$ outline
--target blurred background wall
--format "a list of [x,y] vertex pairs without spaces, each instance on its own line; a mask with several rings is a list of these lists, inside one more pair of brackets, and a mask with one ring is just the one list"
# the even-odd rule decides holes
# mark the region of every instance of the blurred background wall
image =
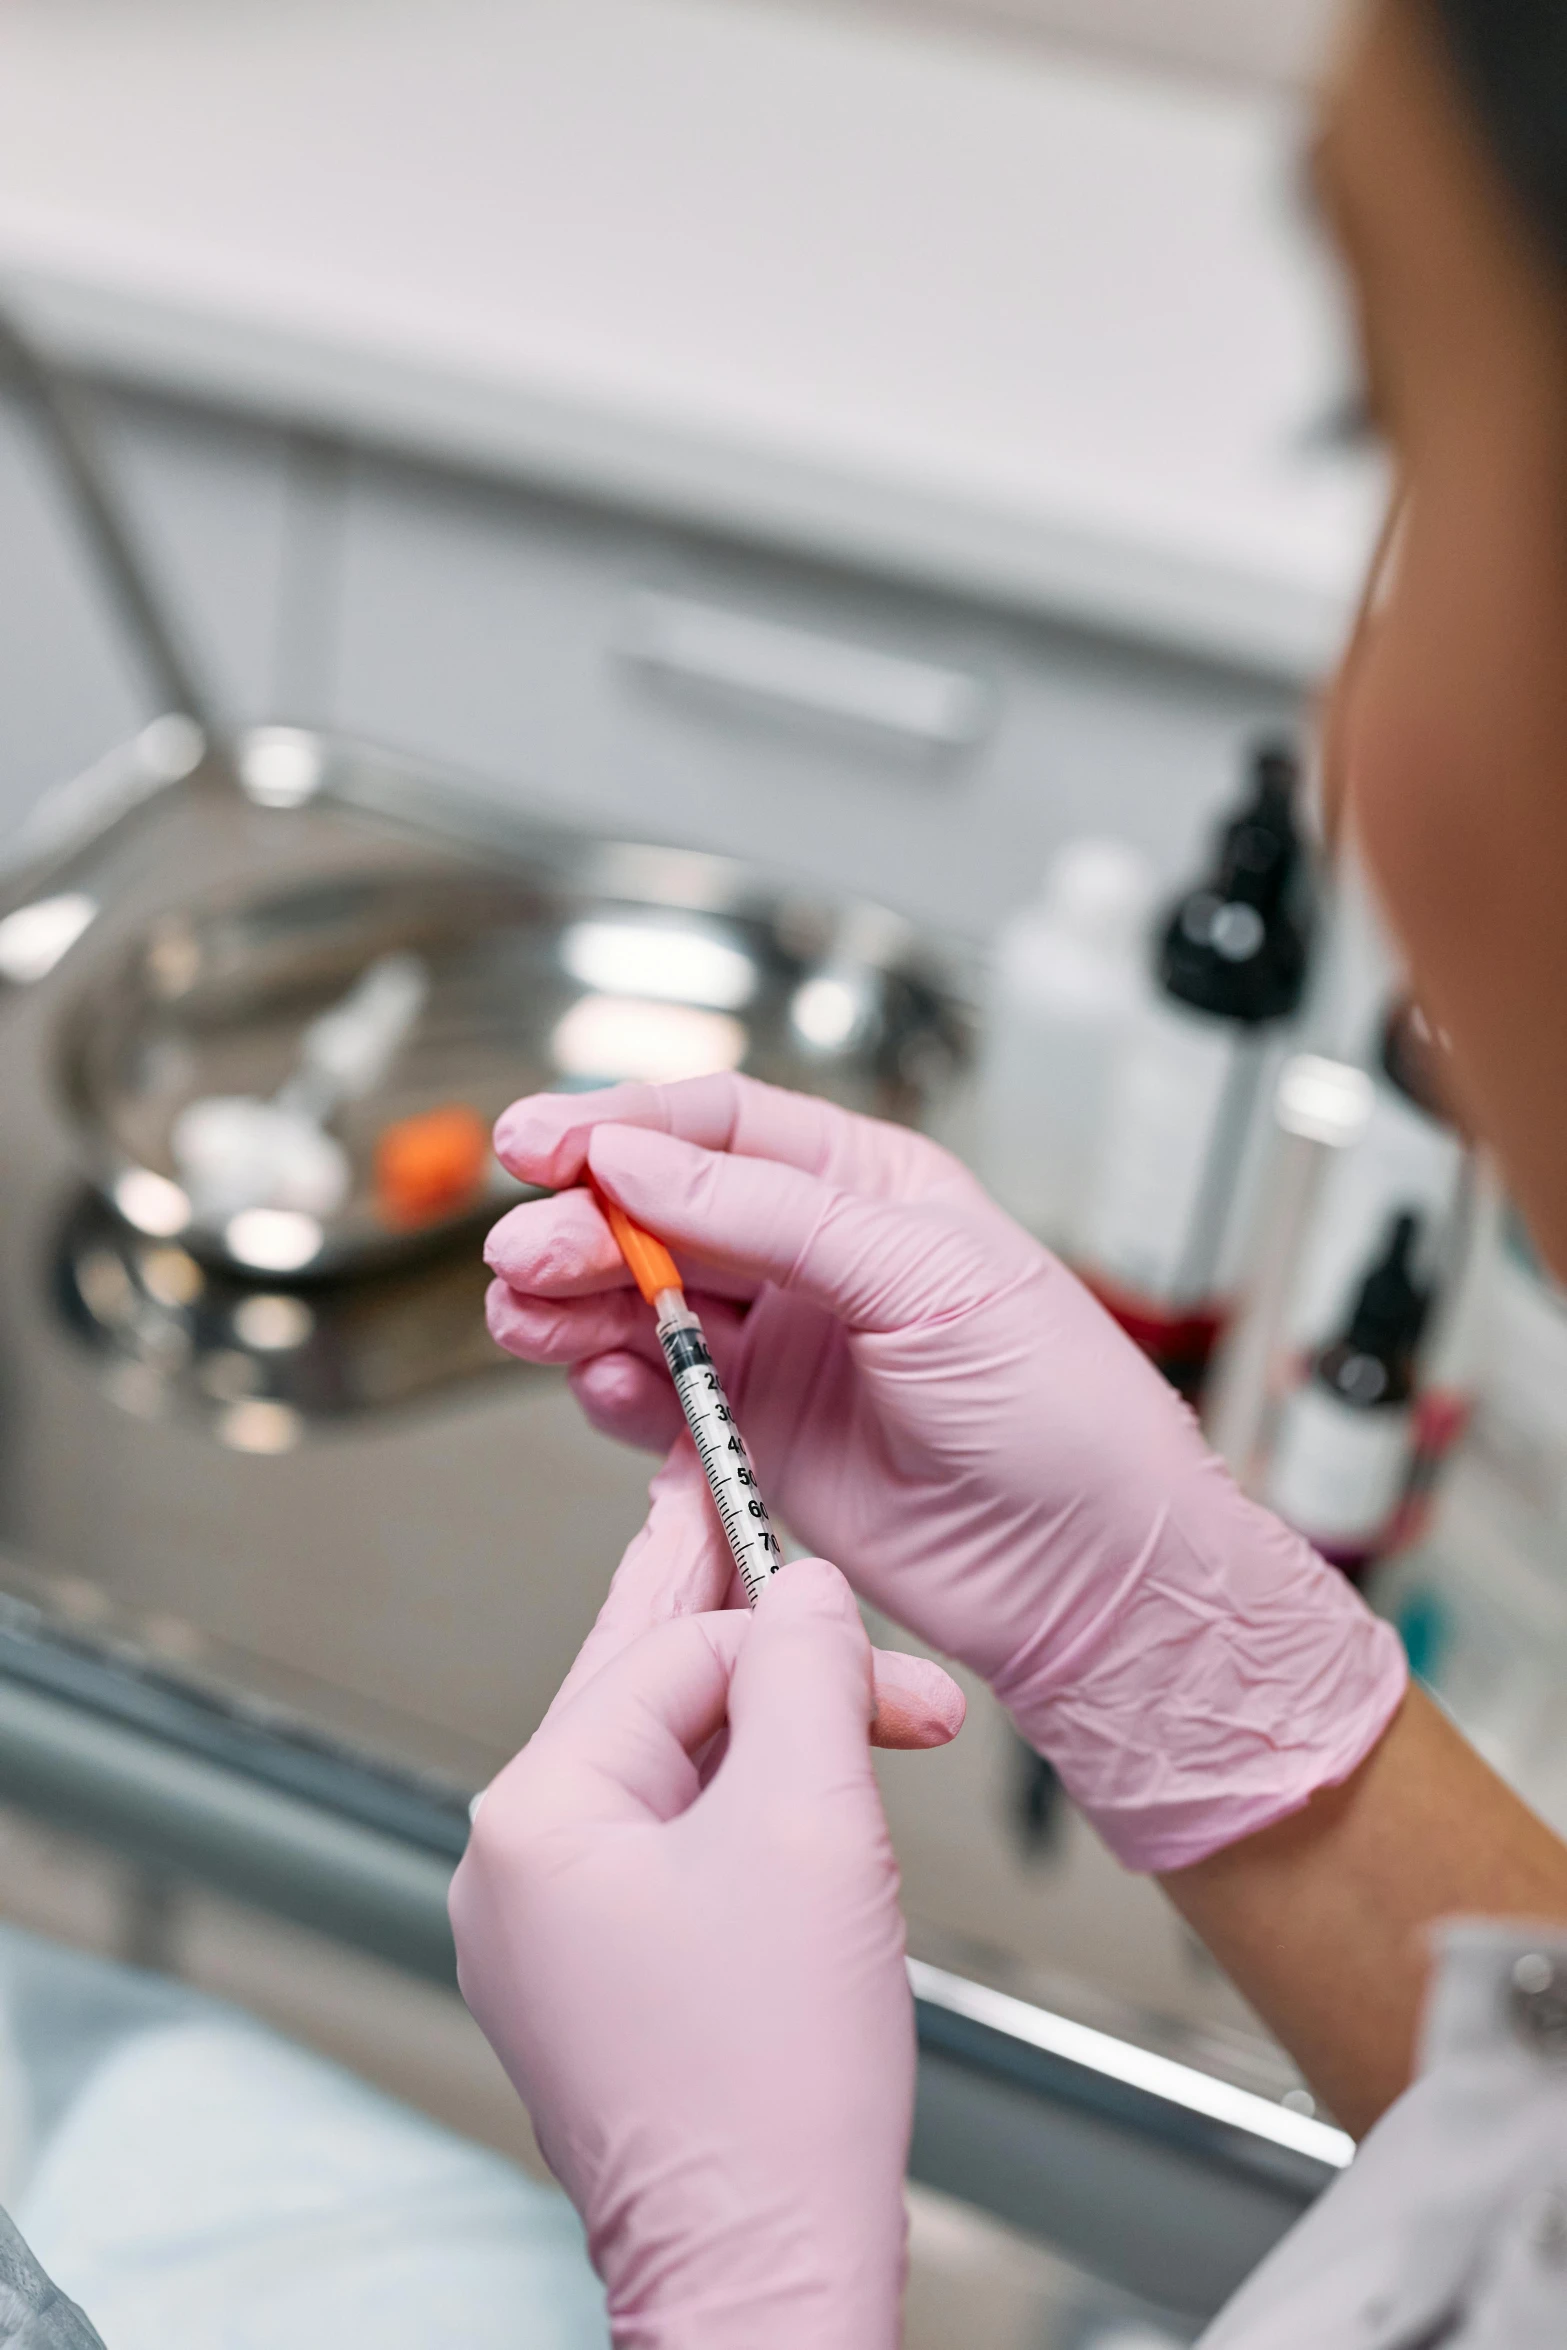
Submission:
[[[1233,782],[1252,729],[1290,716],[1337,642],[1379,491],[1321,429],[1341,405],[1350,362],[1297,189],[1301,112],[1289,90],[1328,0],[1247,10],[1226,0],[550,0],[335,0],[332,6],[23,0],[0,15],[0,283],[92,390],[123,492],[217,689],[238,716],[303,718],[406,751],[577,819],[787,862],[975,934],[1028,890],[1061,839],[1089,825],[1125,832],[1173,874]],[[0,400],[0,832],[132,725],[137,690],[49,471]],[[623,653],[627,610],[645,588],[977,678],[994,713],[983,743],[934,766],[709,697],[655,695]]]
[[[964,17],[1069,40],[1076,45],[1194,71],[1267,84],[1295,85],[1308,78],[1330,34],[1337,0],[924,0],[923,12]],[[899,6],[899,0],[868,0],[869,5]],[[841,0],[849,8],[863,7],[867,0]],[[921,7],[923,0],[903,0],[909,8]]]

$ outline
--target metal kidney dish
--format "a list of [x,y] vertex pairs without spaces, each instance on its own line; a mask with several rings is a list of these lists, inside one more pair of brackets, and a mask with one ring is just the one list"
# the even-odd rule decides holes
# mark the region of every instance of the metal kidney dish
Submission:
[[495,1115],[520,1093],[740,1069],[885,1115],[919,1121],[968,1058],[971,1021],[949,959],[922,946],[905,923],[875,907],[792,892],[725,858],[589,839],[492,812],[392,765],[315,746],[324,769],[316,814],[379,812],[397,823],[358,864],[335,836],[325,866],[223,878],[151,913],[85,980],[60,1021],[60,1076],[90,1176],[129,1224],[243,1274],[315,1279],[369,1268],[428,1248],[509,1196],[484,1140]]

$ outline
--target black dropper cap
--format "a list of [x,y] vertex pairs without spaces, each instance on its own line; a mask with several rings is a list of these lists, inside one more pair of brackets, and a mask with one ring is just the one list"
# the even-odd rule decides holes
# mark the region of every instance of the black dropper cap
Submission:
[[1190,1007],[1248,1026],[1287,1018],[1298,1008],[1306,978],[1307,914],[1302,886],[1303,844],[1294,818],[1300,766],[1288,745],[1269,740],[1251,754],[1249,797],[1220,830],[1211,875],[1176,903],[1160,936],[1156,971],[1164,992]]
[[1381,1353],[1411,1347],[1418,1339],[1427,1299],[1414,1279],[1413,1254],[1419,1230],[1419,1218],[1409,1211],[1394,1218],[1383,1254],[1364,1280],[1346,1337],[1363,1351]]
[[1220,871],[1229,878],[1237,894],[1248,893],[1253,903],[1276,903],[1295,876],[1302,848],[1294,817],[1299,783],[1299,765],[1293,750],[1286,743],[1262,743],[1252,752],[1250,772],[1252,799],[1238,811],[1221,836]]
[[1414,1255],[1421,1223],[1415,1214],[1404,1211],[1392,1221],[1384,1250],[1363,1281],[1345,1333],[1320,1359],[1317,1375],[1347,1402],[1366,1408],[1405,1402],[1412,1391],[1414,1359],[1430,1299],[1415,1277]]

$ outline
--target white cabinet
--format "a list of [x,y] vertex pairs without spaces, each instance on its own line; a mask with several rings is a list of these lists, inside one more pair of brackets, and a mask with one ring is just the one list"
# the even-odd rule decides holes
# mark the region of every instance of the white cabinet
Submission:
[[596,825],[743,854],[978,935],[1030,887],[1060,839],[1088,828],[1129,832],[1167,866],[1185,860],[1205,811],[1233,788],[1240,746],[1253,729],[1291,715],[1291,697],[1269,685],[881,581],[682,533],[653,522],[365,456],[352,467],[342,550],[339,656],[330,716],[343,730],[460,768],[498,793]]
[[[240,720],[269,716],[320,722],[459,772],[514,804],[535,804],[582,824],[737,853],[816,883],[864,893],[977,938],[1032,888],[1055,846],[1074,832],[1111,829],[1140,841],[1166,871],[1187,864],[1205,814],[1233,790],[1242,744],[1256,728],[1293,716],[1291,695],[1264,681],[879,578],[696,534],[629,512],[504,486],[150,398],[99,395],[104,448],[151,569],[221,709]],[[0,828],[147,715],[147,690],[104,598],[73,516],[19,429],[0,416]]]

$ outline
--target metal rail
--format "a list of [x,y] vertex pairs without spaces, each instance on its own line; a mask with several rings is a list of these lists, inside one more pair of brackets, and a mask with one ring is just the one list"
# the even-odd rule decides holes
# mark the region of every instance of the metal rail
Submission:
[[[274,1708],[196,1688],[132,1653],[61,1629],[24,1601],[0,1598],[0,1797],[162,1875],[199,1882],[443,1984],[456,1980],[445,1895],[468,1828],[466,1790],[371,1761]],[[1216,2306],[1351,2155],[1343,2132],[1192,2066],[919,1959],[909,1962],[922,2056],[913,2174],[1053,2238],[1094,2266],[1170,2304],[1197,2311]],[[1128,2251],[1127,2196],[1138,2201],[1137,2250]]]
[[218,708],[144,556],[101,449],[97,428],[81,390],[58,372],[13,318],[0,308],[0,386],[12,390],[29,416],[64,486],[99,573],[146,674],[158,712],[191,717],[214,745],[225,736]]
[[0,1600],[0,1797],[154,1871],[199,1881],[439,1982],[456,1981],[446,1910],[447,1886],[468,1834],[464,1792],[368,1761],[275,1711],[198,1691],[123,1653],[59,1632],[23,1602]]

